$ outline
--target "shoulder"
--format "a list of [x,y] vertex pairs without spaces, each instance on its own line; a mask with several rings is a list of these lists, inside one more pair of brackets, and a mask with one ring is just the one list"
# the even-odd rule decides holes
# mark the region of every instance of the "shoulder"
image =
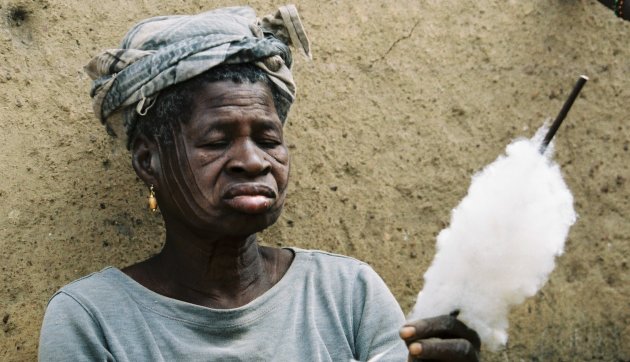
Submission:
[[119,270],[113,267],[107,267],[101,270],[87,275],[73,281],[69,283],[62,287],[59,291],[68,292],[68,293],[79,292],[83,291],[86,287],[101,286],[105,286],[108,284],[111,277],[113,275],[120,272]]
[[336,288],[356,292],[367,288],[388,289],[383,281],[369,264],[352,257],[342,255],[319,250],[305,250],[296,248],[292,248],[295,254],[294,263],[298,264],[306,277],[324,282]]
[[114,267],[106,267],[100,271],[92,273],[71,282],[61,288],[58,292],[79,297],[83,296],[87,297],[94,296],[101,296],[111,294],[112,290],[119,290],[120,286],[118,282],[121,278],[122,272]]
[[305,262],[315,267],[351,271],[357,272],[365,270],[367,271],[372,269],[368,264],[352,257],[342,255],[334,253],[318,250],[308,250],[296,248],[290,248],[295,254],[295,260],[299,262]]
[[108,267],[98,272],[93,273],[76,280],[64,286],[53,295],[48,303],[46,314],[65,313],[63,314],[86,313],[96,320],[99,317],[94,314],[99,314],[105,309],[115,309],[122,302],[128,302],[130,298],[122,284],[121,279],[123,279],[122,272],[112,267]]
[[306,270],[313,274],[313,278],[319,278],[326,287],[317,295],[321,297],[327,295],[338,303],[336,310],[343,311],[344,315],[349,318],[355,347],[355,357],[359,360],[369,360],[373,358],[390,361],[406,360],[407,352],[404,342],[398,337],[398,330],[404,323],[404,316],[399,305],[385,283],[369,265],[355,258],[317,250],[310,250],[292,249],[296,254],[295,260],[307,265]]
[[358,301],[363,301],[363,298],[374,293],[379,294],[391,295],[390,291],[378,274],[366,263],[352,257],[337,254],[318,250],[306,250],[295,248],[291,248],[295,253],[295,261],[303,271],[307,278],[312,278],[330,286],[336,290],[338,294],[344,298],[348,297]]
[[[103,275],[108,273],[106,269],[100,272],[91,274],[75,281],[61,288],[49,301],[44,317],[40,334],[39,353],[39,360],[97,360],[104,356],[109,356],[101,326],[102,306],[107,306],[111,297],[105,298],[114,289]],[[119,308],[115,305],[108,308]]]

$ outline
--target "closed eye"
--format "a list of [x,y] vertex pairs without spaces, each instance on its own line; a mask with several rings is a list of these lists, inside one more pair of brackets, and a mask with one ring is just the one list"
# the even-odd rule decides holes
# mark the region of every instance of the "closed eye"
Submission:
[[225,140],[214,140],[202,144],[200,147],[203,148],[215,150],[224,149],[228,147],[230,143],[229,141]]
[[256,140],[256,142],[260,147],[267,148],[273,148],[277,147],[282,144],[282,142],[276,139],[258,139],[260,140]]

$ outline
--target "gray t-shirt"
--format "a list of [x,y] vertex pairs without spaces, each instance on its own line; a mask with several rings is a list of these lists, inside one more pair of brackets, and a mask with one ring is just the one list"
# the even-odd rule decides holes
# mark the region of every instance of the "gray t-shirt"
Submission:
[[404,316],[398,304],[380,277],[366,264],[355,259],[323,252],[293,249],[295,257],[288,271],[276,285],[247,305],[232,309],[211,309],[162,296],[142,286],[116,268],[108,268],[80,279],[64,287],[53,296],[48,305],[41,330],[39,353],[40,361],[329,361],[368,360],[375,357],[379,361],[405,361],[407,356],[405,344],[398,336],[398,331],[404,322]]

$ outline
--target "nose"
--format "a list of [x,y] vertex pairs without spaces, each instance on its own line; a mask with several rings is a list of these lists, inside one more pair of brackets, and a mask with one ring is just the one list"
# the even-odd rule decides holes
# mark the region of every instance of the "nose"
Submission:
[[234,175],[240,175],[250,177],[264,175],[268,174],[271,170],[271,164],[264,156],[264,151],[259,148],[251,139],[242,139],[233,143],[232,149],[230,153],[230,159],[227,164],[227,168],[228,172]]

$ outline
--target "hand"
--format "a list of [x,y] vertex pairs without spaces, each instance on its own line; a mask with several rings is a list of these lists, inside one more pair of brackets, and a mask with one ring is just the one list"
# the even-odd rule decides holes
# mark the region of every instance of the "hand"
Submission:
[[479,362],[480,339],[476,332],[457,319],[458,311],[449,315],[445,315],[432,318],[416,320],[408,323],[403,326],[400,331],[400,337],[406,342],[409,352],[409,361],[423,361],[427,360],[440,361],[465,362]]

